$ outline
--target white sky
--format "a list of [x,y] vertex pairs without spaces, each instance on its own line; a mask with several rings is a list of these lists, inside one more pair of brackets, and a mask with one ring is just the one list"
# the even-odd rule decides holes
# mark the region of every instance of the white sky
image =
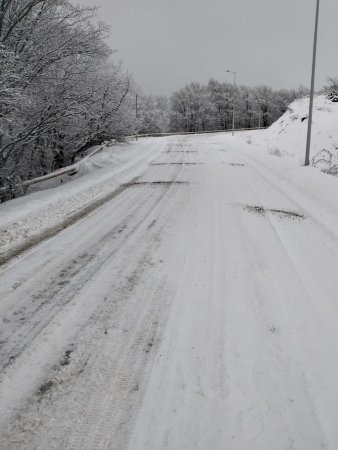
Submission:
[[[232,81],[231,74],[225,74],[225,68],[237,71],[239,83],[250,85],[266,84],[275,88],[296,88],[300,85],[309,86],[312,54],[314,22],[316,0],[83,0],[82,4],[100,6],[99,17],[111,26],[110,46],[118,50],[117,59],[122,59],[127,70],[134,74],[135,79],[146,94],[168,94],[192,81],[207,82],[209,78]],[[327,76],[338,76],[338,0],[321,0],[317,79],[317,88],[325,84]]]

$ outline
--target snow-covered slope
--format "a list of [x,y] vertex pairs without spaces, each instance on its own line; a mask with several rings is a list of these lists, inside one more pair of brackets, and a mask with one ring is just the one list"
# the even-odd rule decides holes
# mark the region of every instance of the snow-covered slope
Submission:
[[[295,101],[289,105],[289,108],[285,114],[268,129],[253,135],[253,143],[262,145],[270,155],[293,157],[297,162],[304,163],[308,122],[309,97],[306,97]],[[313,163],[321,169],[327,170],[333,165],[335,165],[335,156],[338,152],[338,102],[333,102],[324,95],[317,95],[314,100],[313,126],[312,130],[311,151],[310,157],[313,158]]]

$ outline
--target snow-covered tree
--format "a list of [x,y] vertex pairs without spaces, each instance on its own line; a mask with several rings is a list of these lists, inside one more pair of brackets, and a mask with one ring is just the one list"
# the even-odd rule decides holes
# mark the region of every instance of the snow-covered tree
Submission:
[[170,126],[172,130],[177,131],[195,132],[209,129],[210,125],[209,123],[212,106],[209,100],[207,89],[205,86],[202,86],[198,83],[191,83],[173,94],[171,98]]
[[132,124],[129,118],[132,114],[128,97],[133,87],[133,83],[120,64],[112,63],[110,58],[112,53],[105,43],[107,27],[95,21],[95,8],[79,7],[67,0],[0,0],[0,189],[3,197],[11,194],[3,194],[4,188],[11,187],[21,180],[48,172],[71,161],[76,154],[96,143],[131,131]]
[[324,91],[326,94],[328,99],[332,101],[333,102],[338,102],[338,77],[334,78],[328,78],[328,85],[324,87]]
[[138,132],[142,134],[149,134],[164,133],[168,131],[169,125],[169,103],[167,98],[162,96],[154,96],[138,95]]
[[170,126],[172,131],[206,131],[228,129],[232,128],[233,107],[235,103],[235,128],[248,128],[260,126],[268,126],[276,120],[286,111],[287,105],[300,95],[296,90],[283,90],[275,91],[265,85],[254,88],[239,85],[235,89],[232,84],[226,83],[211,79],[206,87],[197,83],[191,83],[173,94],[171,100]]

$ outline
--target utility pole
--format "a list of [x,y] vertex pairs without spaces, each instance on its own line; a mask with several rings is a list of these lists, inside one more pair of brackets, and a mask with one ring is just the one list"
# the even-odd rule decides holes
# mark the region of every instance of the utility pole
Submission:
[[230,70],[226,70],[226,72],[231,73],[234,75],[234,91],[233,106],[232,129],[232,136],[234,136],[235,126],[235,104],[236,86],[236,72]]
[[138,114],[138,94],[136,94],[135,103],[135,130],[136,142],[138,139],[138,128],[137,124]]
[[305,166],[309,165],[311,141],[312,122],[313,112],[313,104],[314,94],[315,78],[316,62],[317,48],[318,32],[319,10],[320,0],[317,0],[316,13],[315,25],[314,40],[313,52],[312,69],[311,83],[310,100],[308,120],[308,124],[307,139],[306,147]]

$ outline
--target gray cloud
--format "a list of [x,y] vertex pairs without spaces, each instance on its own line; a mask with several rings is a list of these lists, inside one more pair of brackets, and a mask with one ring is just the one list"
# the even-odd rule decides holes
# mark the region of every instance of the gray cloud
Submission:
[[[312,52],[315,0],[131,0],[82,0],[86,4],[100,6],[99,17],[111,26],[111,37],[108,44],[119,50],[117,58],[123,59],[128,70],[134,74],[137,81],[147,94],[167,94],[191,81],[206,82],[210,77],[232,81],[224,72],[225,67],[238,71],[238,79],[240,83],[249,85],[266,84],[275,88],[292,87],[310,84],[310,72]],[[319,37],[317,87],[321,87],[325,83],[328,76],[338,76],[338,68],[336,50],[338,42],[338,0],[321,0],[321,11]]]

